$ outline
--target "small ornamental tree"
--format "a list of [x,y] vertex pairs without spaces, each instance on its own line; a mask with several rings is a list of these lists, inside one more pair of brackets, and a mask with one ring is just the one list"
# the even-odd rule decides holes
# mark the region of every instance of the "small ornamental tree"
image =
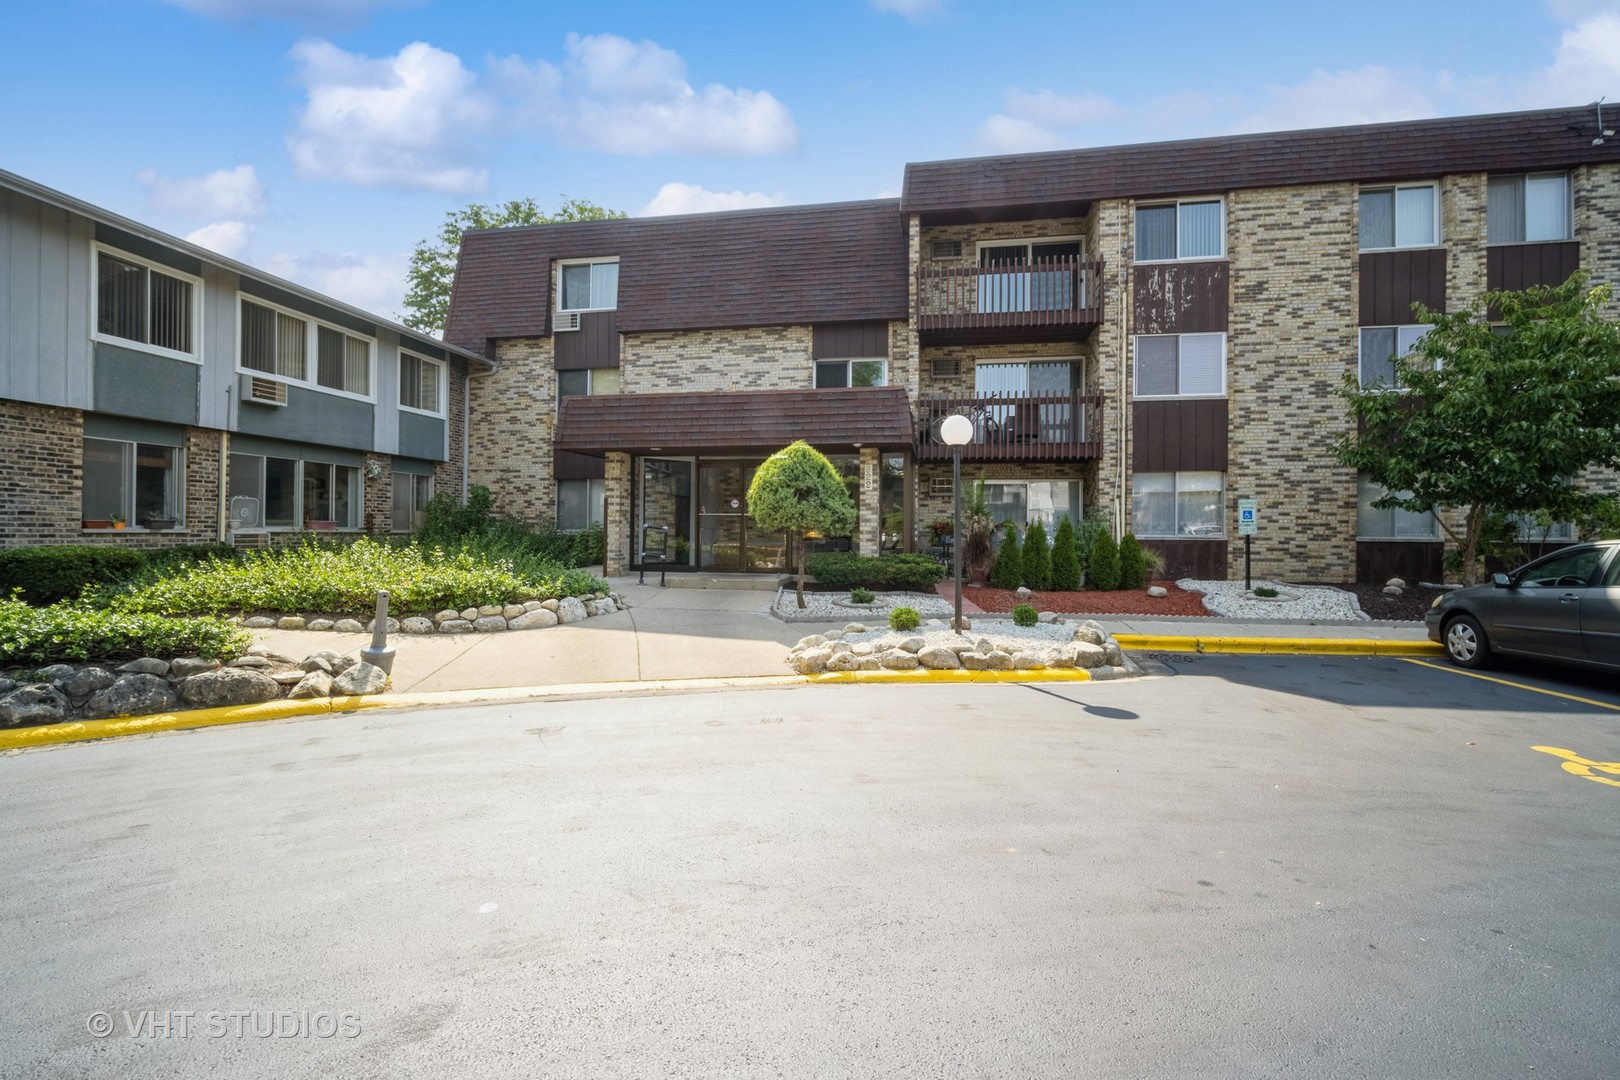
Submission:
[[1011,590],[1018,588],[1022,579],[1022,558],[1016,524],[1009,520],[1004,525],[1004,536],[996,555],[994,566],[991,572],[990,584],[996,588]]
[[1022,551],[1022,579],[1025,586],[1034,591],[1047,591],[1051,584],[1051,554],[1043,522],[1038,519],[1029,525]]
[[1144,552],[1133,533],[1126,533],[1119,544],[1119,577],[1118,588],[1132,590],[1142,588],[1146,569]]
[[1072,522],[1067,516],[1060,520],[1054,536],[1051,555],[1051,589],[1058,591],[1074,591],[1079,588],[1080,576],[1080,563],[1075,550],[1076,535]]
[[[1588,288],[1584,273],[1577,273],[1561,286],[1486,293],[1479,305],[1442,314],[1415,304],[1416,320],[1432,327],[1408,354],[1390,359],[1395,394],[1385,385],[1364,387],[1349,373],[1340,392],[1348,403],[1356,431],[1335,444],[1337,458],[1386,492],[1371,505],[1434,515],[1460,556],[1464,584],[1473,584],[1483,575],[1483,543],[1493,515],[1548,513],[1553,520],[1592,520],[1617,498],[1572,487],[1569,480],[1591,470],[1620,467],[1620,324],[1604,314],[1610,299],[1609,287]],[[1448,520],[1444,507],[1460,511],[1461,525]]]
[[1111,591],[1120,587],[1120,568],[1119,549],[1110,531],[1105,529],[1098,532],[1094,538],[1091,546],[1088,568],[1088,583],[1098,590]]
[[801,440],[771,455],[756,471],[747,495],[749,514],[760,527],[769,531],[786,531],[797,555],[797,605],[805,609],[804,587],[805,569],[804,539],[807,532],[817,532],[825,536],[848,536],[856,525],[856,507],[839,473],[825,456]]

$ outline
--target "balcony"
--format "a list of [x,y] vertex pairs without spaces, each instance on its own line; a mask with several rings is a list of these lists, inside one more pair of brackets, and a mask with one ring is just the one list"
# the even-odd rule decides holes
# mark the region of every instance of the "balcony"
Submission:
[[1100,322],[1103,316],[1103,261],[1056,256],[1028,262],[998,263],[979,266],[938,267],[920,266],[917,272],[917,324],[923,345],[1069,340],[1082,337]]
[[919,399],[916,403],[916,457],[918,461],[951,460],[951,448],[939,438],[939,423],[948,415],[963,414],[974,422],[974,439],[962,449],[964,462],[1016,461],[1021,462],[1072,462],[1096,459],[1101,453],[1103,394],[1068,393],[1019,394]]

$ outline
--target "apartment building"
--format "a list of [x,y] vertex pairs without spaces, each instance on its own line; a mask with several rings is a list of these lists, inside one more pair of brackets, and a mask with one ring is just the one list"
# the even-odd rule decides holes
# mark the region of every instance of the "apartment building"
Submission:
[[490,360],[0,170],[0,440],[0,546],[84,542],[149,547],[221,541],[256,547],[285,542],[305,531],[386,533],[412,530],[436,490],[464,496],[467,377],[492,369]]
[[1605,137],[1591,107],[908,164],[901,199],[481,231],[466,235],[445,338],[500,365],[472,388],[471,473],[513,514],[570,527],[604,521],[610,574],[658,559],[711,572],[790,569],[784,537],[757,528],[747,514],[747,481],[766,454],[799,437],[827,453],[858,495],[857,551],[916,550],[951,503],[949,451],[937,438],[938,420],[957,412],[975,420],[975,439],[964,451],[965,476],[984,477],[996,517],[1023,523],[1098,510],[1164,554],[1170,575],[1222,578],[1243,572],[1234,552],[1238,498],[1259,501],[1254,572],[1300,582],[1439,577],[1443,538],[1433,519],[1370,506],[1382,493],[1336,463],[1331,448],[1353,425],[1336,390],[1348,375],[1368,385],[1387,377],[1390,356],[1417,340],[1413,301],[1441,310],[1476,302],[1485,289],[1559,283],[1579,267],[1599,281],[1620,282],[1620,139]]

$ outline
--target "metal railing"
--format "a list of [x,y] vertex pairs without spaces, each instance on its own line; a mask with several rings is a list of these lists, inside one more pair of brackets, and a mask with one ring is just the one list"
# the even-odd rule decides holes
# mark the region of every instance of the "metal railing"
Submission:
[[994,262],[981,266],[934,267],[919,266],[917,273],[918,330],[968,330],[1095,326],[1102,318],[1102,261],[1057,256],[1026,263]]
[[1075,461],[1099,457],[1104,395],[1075,393],[983,394],[966,397],[921,398],[916,403],[916,455],[919,460],[950,460],[950,447],[939,437],[939,424],[945,417],[955,414],[966,415],[974,424],[974,439],[962,449],[964,461]]

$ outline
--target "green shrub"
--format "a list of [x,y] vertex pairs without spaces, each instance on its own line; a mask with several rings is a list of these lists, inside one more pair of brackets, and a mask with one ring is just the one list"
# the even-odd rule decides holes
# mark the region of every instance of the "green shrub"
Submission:
[[1119,577],[1118,588],[1129,590],[1142,588],[1145,572],[1145,560],[1142,549],[1134,534],[1127,532],[1122,539],[1119,548]]
[[1110,518],[1104,511],[1092,510],[1078,524],[1076,530],[1076,555],[1083,570],[1089,574],[1091,556],[1091,552],[1098,536],[1110,529]]
[[807,572],[821,584],[839,589],[862,587],[873,589],[929,590],[947,573],[934,559],[924,555],[899,553],[872,557],[860,556],[850,552],[821,552],[809,556],[806,562]]
[[1265,598],[1276,598],[1279,594],[1278,590],[1265,586],[1258,586],[1253,589],[1253,593],[1256,597]]
[[1110,532],[1105,530],[1098,533],[1092,542],[1088,567],[1088,584],[1097,590],[1110,591],[1119,588],[1120,578],[1119,549]]
[[197,655],[233,660],[253,644],[251,633],[225,620],[214,618],[172,618],[156,615],[108,612],[61,604],[38,608],[16,599],[0,600],[0,665],[41,665],[72,660],[126,660],[145,655],[164,659]]
[[576,532],[567,532],[548,525],[530,526],[512,517],[496,515],[493,511],[493,498],[487,486],[473,485],[464,506],[444,492],[429,501],[424,525],[413,534],[410,541],[420,547],[493,553],[496,557],[543,559],[573,568],[597,565],[602,562],[605,540],[603,527],[598,525]]
[[1029,525],[1021,553],[1022,583],[1033,591],[1045,591],[1051,587],[1051,552],[1043,522],[1038,519]]
[[869,604],[875,601],[875,594],[869,589],[857,587],[851,590],[850,597],[851,602],[857,604]]
[[1022,581],[1022,560],[1016,524],[1008,520],[1004,525],[1004,538],[997,552],[995,564],[991,572],[990,583],[993,587],[1009,590],[1017,589]]
[[112,585],[133,577],[142,566],[142,555],[137,551],[119,546],[78,544],[0,550],[0,595],[9,596],[19,590],[22,597],[31,603],[45,605],[78,597],[85,585]]
[[1012,610],[1012,616],[1014,624],[1021,627],[1035,626],[1039,620],[1038,610],[1033,606],[1026,604],[1018,604]]
[[889,612],[888,625],[892,630],[901,631],[915,630],[921,623],[920,614],[914,609],[909,607],[898,607]]
[[1075,551],[1076,535],[1074,527],[1069,518],[1065,517],[1060,520],[1053,540],[1051,558],[1051,589],[1058,591],[1074,591],[1080,587],[1080,562]]

